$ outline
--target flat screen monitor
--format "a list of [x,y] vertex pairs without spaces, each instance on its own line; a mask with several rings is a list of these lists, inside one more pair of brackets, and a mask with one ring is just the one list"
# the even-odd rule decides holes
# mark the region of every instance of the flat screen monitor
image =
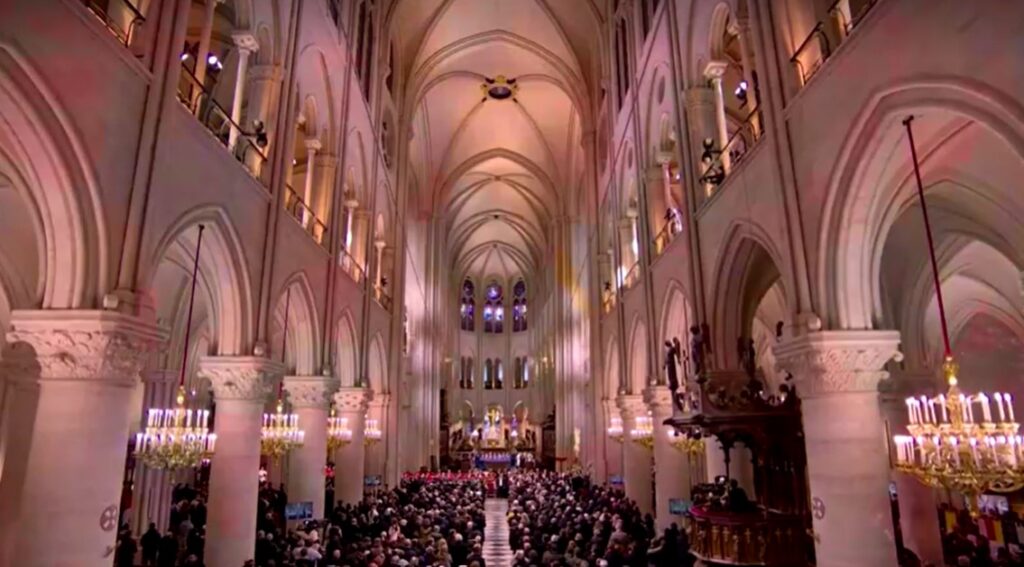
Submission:
[[673,498],[674,499],[669,499],[669,513],[673,515],[685,515],[691,508],[692,504],[690,500]]
[[313,519],[313,501],[307,501],[303,502],[287,503],[285,510],[285,514],[286,520],[306,520]]
[[364,487],[377,487],[382,484],[382,480],[380,475],[368,475],[364,477]]
[[622,475],[613,475],[609,477],[609,484],[616,486],[620,486],[618,487],[624,486],[624,481]]

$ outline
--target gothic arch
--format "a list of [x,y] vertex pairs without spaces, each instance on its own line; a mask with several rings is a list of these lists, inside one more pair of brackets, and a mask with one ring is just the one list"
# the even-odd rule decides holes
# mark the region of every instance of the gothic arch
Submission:
[[341,387],[354,387],[359,383],[358,376],[358,347],[356,330],[351,313],[346,310],[341,315],[338,320],[336,335],[334,369]]
[[649,383],[649,360],[647,340],[647,328],[643,320],[637,317],[632,324],[630,338],[628,381],[627,386],[630,394],[640,394]]
[[[689,338],[689,328],[695,321],[691,304],[686,294],[684,286],[674,279],[668,282],[660,313],[661,320],[658,337],[660,341],[658,345],[659,351],[663,351],[665,342],[670,341],[674,338],[678,338],[683,350],[682,356],[688,352]],[[661,370],[655,375],[662,376]]]
[[382,394],[387,392],[387,386],[388,374],[387,361],[382,336],[378,333],[372,339],[368,353],[367,370],[367,386],[376,394]]
[[250,274],[238,234],[225,209],[215,206],[203,206],[187,212],[173,222],[154,248],[153,256],[154,260],[142,274],[140,289],[154,290],[156,273],[161,264],[174,254],[174,249],[184,250],[191,258],[194,253],[199,224],[203,224],[205,228],[199,266],[199,284],[208,291],[210,315],[215,322],[216,331],[213,335],[217,355],[225,356],[247,354],[253,331],[254,312]]
[[[908,151],[905,139],[899,139],[900,145],[894,147],[896,136],[903,134],[900,121],[909,114],[931,113],[974,122],[1001,141],[1015,157],[1024,161],[1024,109],[1017,101],[987,86],[966,79],[942,77],[906,81],[876,92],[855,120],[830,176],[819,241],[821,245],[817,255],[817,283],[821,314],[828,327],[847,329],[872,329],[882,311],[879,278],[879,261],[882,245],[899,209],[896,203],[911,200],[914,190],[908,165],[901,182],[879,185],[873,176],[886,158],[879,152]],[[927,161],[927,150],[922,147],[923,157]]]
[[[305,272],[296,272],[287,279],[281,287],[274,309],[273,322],[274,331],[270,335],[271,339],[270,350],[274,358],[285,360],[286,370],[300,376],[309,376],[319,374],[318,362],[319,358],[320,328],[313,292]],[[287,336],[284,342],[286,351],[281,352],[282,333],[287,315]]]
[[[12,295],[17,307],[37,307],[63,309],[92,307],[109,287],[110,269],[106,219],[102,215],[102,201],[96,176],[89,162],[84,144],[77,136],[77,128],[43,80],[15,47],[0,42],[0,186],[5,178],[13,191],[0,211],[0,221],[8,228],[14,220],[5,218],[4,211],[20,216],[27,210],[25,232],[36,245],[35,254],[22,251],[25,266],[32,266],[36,277],[17,286],[8,285]],[[0,256],[15,252],[1,249]]]

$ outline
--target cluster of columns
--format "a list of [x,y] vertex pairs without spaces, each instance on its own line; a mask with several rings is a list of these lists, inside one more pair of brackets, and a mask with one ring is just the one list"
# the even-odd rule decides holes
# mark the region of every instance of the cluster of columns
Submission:
[[[6,430],[19,433],[5,436],[5,462],[0,487],[0,565],[108,565],[115,546],[131,417],[137,410],[137,387],[142,386],[144,408],[173,406],[178,371],[142,371],[146,363],[167,337],[154,323],[114,311],[14,311],[0,369],[8,391]],[[254,556],[262,417],[274,386],[284,373],[280,363],[254,356],[201,357],[198,373],[210,381],[216,403],[215,432],[219,438],[212,462],[208,503],[206,563],[212,567],[236,567]],[[353,504],[362,498],[364,453],[363,428],[370,392],[362,388],[333,388],[333,378],[322,376],[288,376],[282,380],[305,434],[305,444],[290,454],[288,490],[293,501],[313,501],[315,516],[323,516],[327,451],[327,410],[332,397],[342,416],[347,417],[354,438],[333,457],[344,465],[337,479],[339,499]],[[174,474],[139,466],[133,506],[136,529],[154,521],[163,530],[169,515]]]

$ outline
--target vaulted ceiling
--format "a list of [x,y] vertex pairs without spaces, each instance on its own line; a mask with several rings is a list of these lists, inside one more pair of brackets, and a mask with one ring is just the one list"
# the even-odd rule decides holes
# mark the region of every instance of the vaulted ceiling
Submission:
[[[411,117],[408,157],[417,192],[416,206],[423,212],[440,216],[446,224],[453,277],[510,277],[533,274],[543,265],[550,250],[551,225],[581,188],[585,164],[580,140],[585,124],[589,124],[594,78],[599,75],[599,42],[602,16],[595,0],[400,0],[394,14],[395,35],[406,86],[403,107]],[[513,83],[511,97],[500,99],[488,96],[486,87],[503,75]]]

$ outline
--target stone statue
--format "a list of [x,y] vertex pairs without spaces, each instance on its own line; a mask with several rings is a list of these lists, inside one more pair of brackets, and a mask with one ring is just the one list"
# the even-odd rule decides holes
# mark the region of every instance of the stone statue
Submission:
[[[672,341],[666,340],[664,344],[666,349],[664,366],[665,366],[667,380],[670,390],[674,393],[679,389],[679,382],[678,369],[680,354]],[[675,343],[678,344],[678,338]]]
[[704,357],[705,351],[705,338],[700,327],[695,325],[690,328],[691,337],[690,346],[690,359],[693,364],[694,374],[699,377],[705,370],[705,361]]

